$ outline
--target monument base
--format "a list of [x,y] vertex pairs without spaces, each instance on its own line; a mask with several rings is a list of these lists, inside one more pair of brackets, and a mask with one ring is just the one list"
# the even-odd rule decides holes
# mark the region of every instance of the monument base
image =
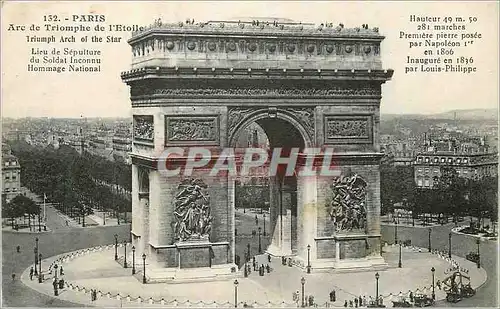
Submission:
[[234,278],[241,277],[241,273],[237,271],[237,264],[224,264],[222,265],[217,265],[210,267],[202,267],[182,269],[176,268],[146,268],[147,283],[179,283],[200,282],[204,282],[224,280],[228,280]]
[[[318,259],[311,262],[311,271],[318,272],[326,271],[343,272],[352,272],[375,271],[386,270],[389,266],[381,256],[367,256],[369,257],[335,260],[337,259]],[[306,263],[298,263],[296,264],[305,268]]]
[[275,245],[271,244],[267,249],[265,252],[266,253],[272,256],[277,257],[281,257],[286,256],[284,257],[292,256],[292,252],[291,249],[283,249]]

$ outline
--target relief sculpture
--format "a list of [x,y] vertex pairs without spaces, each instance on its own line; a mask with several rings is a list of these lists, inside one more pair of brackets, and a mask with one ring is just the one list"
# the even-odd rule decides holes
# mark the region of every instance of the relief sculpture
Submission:
[[257,110],[253,109],[243,108],[228,108],[228,135],[231,136],[235,130],[239,123],[241,123],[243,119],[251,113]]
[[332,138],[355,137],[368,137],[368,122],[365,120],[331,120],[327,122],[327,138],[332,139]]
[[175,221],[174,232],[176,241],[199,240],[209,240],[212,223],[212,218],[210,210],[210,198],[208,193],[203,191],[207,189],[207,185],[200,179],[191,179],[183,182],[178,186],[179,193],[175,196],[174,203],[174,215],[176,222]]
[[191,120],[188,118],[184,118],[180,119],[169,119],[168,124],[168,141],[215,141],[217,132],[216,123],[216,118],[206,119],[201,119]]
[[292,112],[295,116],[297,118],[307,131],[311,138],[312,137],[314,136],[315,121],[314,108],[287,108],[287,112],[288,111]]
[[134,119],[134,139],[153,140],[154,133],[153,116],[135,116]]
[[331,186],[333,193],[333,198],[330,205],[330,216],[335,226],[336,231],[350,231],[354,229],[365,229],[366,223],[366,190],[367,184],[361,177],[356,174],[346,176],[336,177]]
[[320,88],[287,88],[283,87],[281,88],[198,88],[171,88],[155,89],[153,93],[154,95],[185,96],[193,95],[197,96],[201,95],[224,96],[283,96],[304,97],[313,96],[311,97],[350,96],[380,96],[380,89],[368,87],[352,88],[335,87],[326,89]]

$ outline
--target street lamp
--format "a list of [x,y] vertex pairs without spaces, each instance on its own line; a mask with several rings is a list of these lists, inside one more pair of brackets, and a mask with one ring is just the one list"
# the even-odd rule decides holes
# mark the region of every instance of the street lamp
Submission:
[[376,294],[375,299],[377,303],[378,306],[379,301],[378,303],[379,288],[378,281],[380,276],[378,272],[375,274],[376,282]]
[[124,268],[127,268],[127,256],[126,247],[127,243],[125,240],[123,244],[124,244]]
[[115,260],[118,260],[117,250],[118,242],[118,235],[116,234],[114,235],[115,239]]
[[480,240],[479,237],[476,241],[477,247],[477,257],[478,255],[477,264],[477,268],[480,268],[481,267],[480,260]]
[[234,284],[234,307],[237,308],[238,301],[237,298],[237,288],[239,283],[237,279],[235,279]]
[[133,264],[131,265],[133,265],[132,270],[132,275],[134,275],[136,273],[135,268],[135,246],[133,246],[132,249],[133,254],[132,258],[133,256],[133,262],[132,260]]
[[399,247],[399,258],[398,267],[401,268],[402,266],[402,245],[400,242]]
[[39,250],[38,244],[39,240],[37,236],[35,239],[35,242],[36,244],[34,250],[35,264],[34,275],[36,276],[38,275],[37,271],[38,257],[38,248]]
[[258,250],[260,255],[262,253],[261,240],[261,227],[258,227],[259,244]]
[[56,263],[54,266],[54,270],[55,272],[53,285],[54,289],[54,295],[57,296],[58,296],[58,291],[57,272],[58,266]]
[[428,251],[431,252],[431,233],[432,229],[430,227],[428,230]]
[[449,244],[448,257],[451,258],[451,252],[452,248],[451,250],[452,242],[452,234],[450,231],[449,236]]
[[247,246],[248,258],[248,262],[250,259],[250,245],[248,242]]
[[38,280],[39,278],[39,283],[42,283],[42,274],[41,265],[42,259],[42,255],[40,252],[38,257],[39,259],[39,273]]
[[431,268],[432,276],[432,299],[435,300],[435,282],[434,284],[435,278],[435,268],[433,267]]
[[301,284],[302,290],[301,288],[302,294],[301,300],[302,304],[301,307],[305,307],[305,290],[304,292],[305,288],[305,283],[306,281],[304,277],[302,277],[301,280]]
[[311,272],[310,257],[310,250],[311,246],[309,245],[307,245],[307,260],[308,258],[307,267],[307,273],[309,274]]
[[263,235],[265,238],[266,234],[266,225],[265,227],[266,223],[266,221],[265,212],[263,215]]
[[145,266],[146,254],[144,254],[142,255],[143,263],[143,284],[146,284],[146,276],[145,274],[146,270]]
[[398,242],[398,223],[396,219],[395,222],[395,237],[394,235],[395,239],[395,244],[399,243]]

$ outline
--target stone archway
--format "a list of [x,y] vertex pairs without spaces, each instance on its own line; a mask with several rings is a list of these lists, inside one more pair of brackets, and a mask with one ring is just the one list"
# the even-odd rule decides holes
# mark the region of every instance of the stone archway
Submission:
[[[297,254],[297,248],[302,246],[297,242],[303,239],[308,234],[313,234],[313,231],[304,230],[302,224],[298,224],[299,216],[303,214],[303,206],[298,204],[304,201],[298,199],[298,192],[302,192],[305,188],[301,186],[303,182],[297,179],[297,175],[285,176],[282,169],[280,174],[268,175],[270,190],[270,209],[268,231],[271,236],[271,242],[267,252],[275,256],[289,256]],[[277,108],[275,109],[258,109],[251,111],[244,109],[248,114],[235,124],[236,129],[228,139],[228,144],[232,147],[236,147],[235,142],[242,131],[249,125],[255,122],[262,128],[270,142],[271,151],[277,147],[282,148],[282,157],[288,157],[290,148],[298,148],[302,152],[307,145],[313,145],[307,127],[313,130],[314,109],[294,109],[307,112],[307,117],[301,118],[290,114],[290,110]],[[235,203],[235,191],[228,196],[231,204]],[[239,108],[233,108],[230,113],[234,113]]]
[[[234,183],[229,177],[209,178],[209,167],[189,176],[166,177],[162,172],[162,152],[175,146],[185,152],[169,162],[170,167],[182,167],[188,160],[187,152],[194,146],[204,147],[212,151],[234,146],[234,137],[240,129],[255,121],[273,129],[274,122],[288,123],[278,131],[285,133],[297,132],[301,139],[300,148],[334,147],[335,162],[344,177],[360,176],[366,184],[366,204],[341,204],[348,210],[365,208],[366,226],[361,230],[336,230],[328,210],[334,191],[334,177],[319,177],[297,178],[298,232],[296,246],[290,253],[301,268],[311,263],[312,268],[371,268],[385,265],[380,255],[380,154],[379,135],[381,85],[392,77],[393,71],[382,69],[380,45],[384,38],[377,29],[353,29],[326,27],[321,30],[306,24],[292,22],[282,27],[230,21],[225,22],[192,24],[154,24],[145,31],[134,33],[129,42],[133,51],[132,69],[121,74],[122,80],[129,85],[134,121],[134,134],[132,154],[133,176],[133,213],[149,218],[132,220],[132,234],[141,231],[149,261],[154,261],[158,278],[177,278],[184,268],[206,267],[219,274],[234,273]],[[192,208],[196,214],[202,213],[205,221],[193,220],[183,230],[186,235],[198,235],[193,238],[185,237],[180,241],[175,228],[189,198],[186,192],[196,192]],[[148,170],[149,190],[147,207],[140,202],[139,168]],[[292,136],[285,135],[275,142],[294,142]],[[354,195],[359,188],[351,188]],[[262,36],[263,30],[270,35]]]

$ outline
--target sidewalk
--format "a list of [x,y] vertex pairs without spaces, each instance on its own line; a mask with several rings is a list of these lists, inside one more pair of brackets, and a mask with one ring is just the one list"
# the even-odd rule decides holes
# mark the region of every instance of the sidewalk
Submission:
[[[109,246],[99,250],[81,250],[60,264],[64,267],[66,287],[58,297],[62,299],[81,304],[106,307],[110,306],[143,307],[179,306],[184,307],[188,304],[197,307],[234,307],[234,295],[235,291],[234,280],[190,283],[167,284],[163,283],[153,284],[141,284],[141,265],[137,265],[137,276],[131,276],[131,268],[125,269],[114,260],[114,246]],[[270,273],[260,277],[254,270],[248,278],[238,277],[238,306],[243,306],[243,302],[256,307],[297,307],[292,298],[292,293],[301,290],[301,277],[305,278],[305,295],[314,295],[315,303],[321,306],[326,304],[341,308],[345,302],[359,296],[372,297],[375,289],[375,272],[361,272],[339,273],[332,272],[307,274],[294,267],[283,266],[280,259],[274,257],[269,265],[274,269]],[[431,268],[435,267],[436,280],[442,280],[450,275],[451,262],[458,263],[460,267],[468,269],[472,287],[476,288],[486,282],[486,272],[482,269],[477,269],[475,264],[464,259],[453,256],[454,261],[448,261],[447,257],[408,247],[403,249],[403,268],[397,268],[399,246],[387,246],[385,250],[384,257],[390,266],[386,271],[380,271],[379,292],[383,297],[385,305],[392,306],[391,301],[401,292],[405,294],[422,292],[429,295],[431,288]],[[43,284],[29,280],[29,268],[22,275],[22,283],[44,294],[53,295],[50,277]],[[98,290],[98,301],[91,302],[90,289]],[[329,293],[333,288],[336,292],[337,301],[329,303]],[[443,299],[446,293],[436,287],[436,300]],[[262,255],[255,257],[260,264],[267,264],[267,256]],[[57,258],[43,260],[44,269]],[[117,250],[123,256],[123,245]]]

